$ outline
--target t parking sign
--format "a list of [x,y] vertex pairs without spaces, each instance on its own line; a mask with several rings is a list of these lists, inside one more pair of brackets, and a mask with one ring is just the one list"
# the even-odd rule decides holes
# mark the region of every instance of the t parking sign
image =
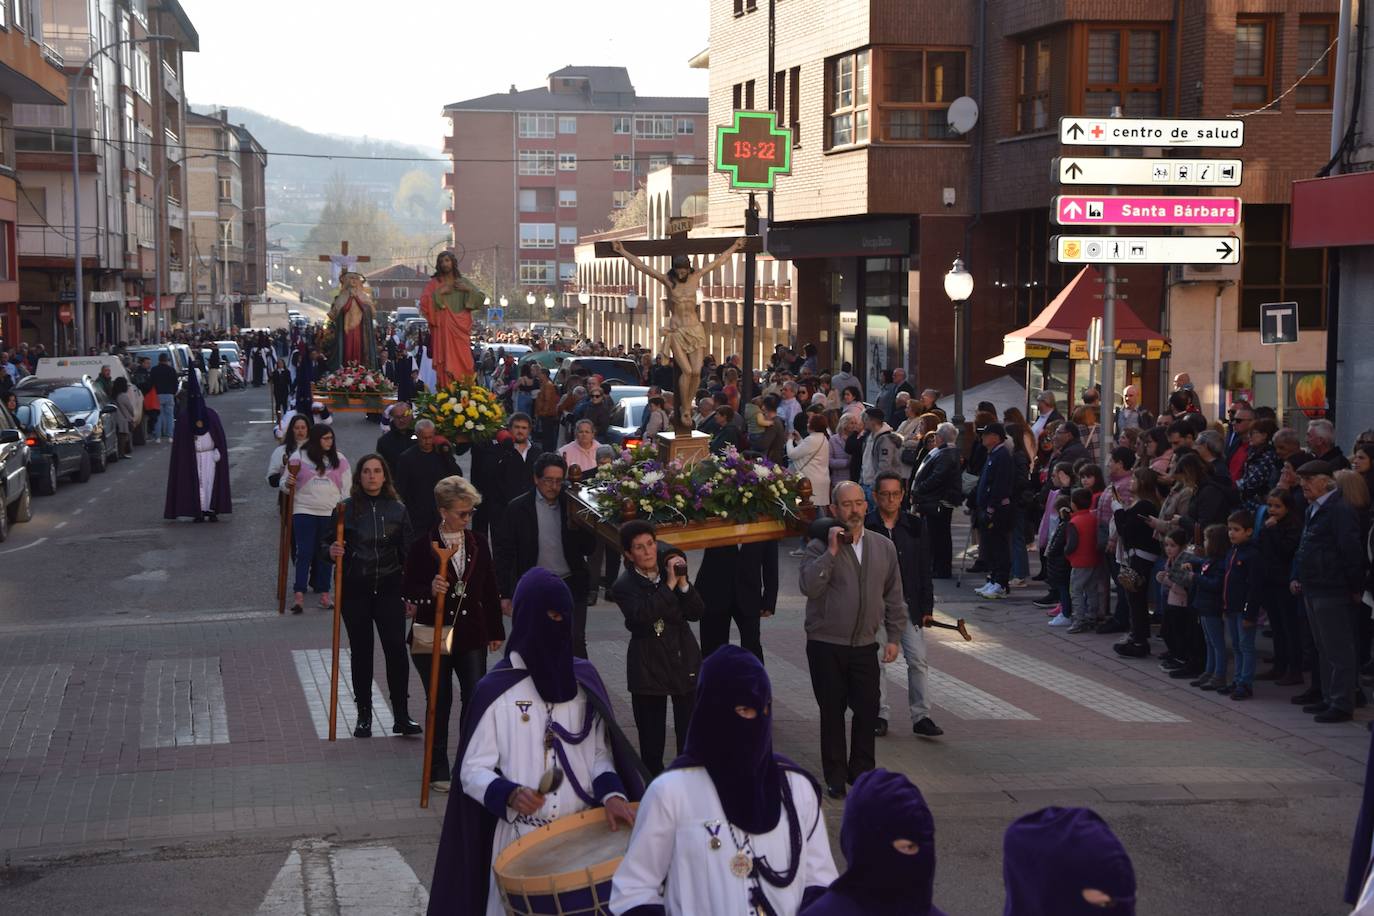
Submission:
[[1280,345],[1298,342],[1298,304],[1294,302],[1278,302],[1260,304],[1261,344],[1266,345]]

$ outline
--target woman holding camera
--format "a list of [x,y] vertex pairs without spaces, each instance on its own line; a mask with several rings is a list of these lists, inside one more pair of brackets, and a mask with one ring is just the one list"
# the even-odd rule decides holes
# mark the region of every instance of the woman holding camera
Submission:
[[653,524],[643,520],[632,520],[622,525],[619,533],[623,554],[631,567],[618,578],[611,595],[623,613],[631,637],[627,654],[628,683],[635,723],[640,737],[641,759],[654,777],[664,770],[667,704],[672,699],[677,755],[681,755],[692,710],[701,652],[689,622],[701,620],[704,610],[702,599],[688,580],[686,558],[677,548],[659,549]]
[[[337,506],[324,540],[331,560],[343,564],[343,587],[342,618],[348,632],[353,690],[358,712],[354,737],[365,738],[372,735],[373,629],[380,638],[385,660],[387,682],[394,720],[391,732],[402,735],[420,734],[420,726],[410,718],[408,707],[408,670],[405,645],[405,617],[401,592],[401,578],[411,527],[406,508],[397,497],[387,465],[380,455],[368,454],[359,461],[349,497]],[[342,541],[336,540],[337,523],[341,515],[344,524]]]

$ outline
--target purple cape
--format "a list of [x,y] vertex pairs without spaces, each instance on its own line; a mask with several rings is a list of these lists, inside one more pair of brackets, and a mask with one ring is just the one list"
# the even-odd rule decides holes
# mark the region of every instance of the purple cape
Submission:
[[1352,905],[1357,902],[1370,869],[1372,840],[1374,840],[1374,734],[1371,734],[1371,750],[1367,759],[1366,777],[1362,799],[1354,835],[1348,869],[1344,900]]
[[[465,794],[456,778],[446,811],[430,892],[428,916],[484,916],[487,906],[496,818],[485,806]],[[471,702],[464,705],[460,720],[460,739],[456,760],[460,769],[472,733],[487,709],[507,691],[529,675],[529,670],[513,668],[508,660],[501,660],[478,684]],[[612,741],[615,766],[626,794],[633,802],[642,798],[644,787],[628,744]],[[611,716],[611,706],[605,687],[595,669],[588,661],[577,659],[574,666],[575,679],[588,693],[589,702],[604,716]]]
[[[197,517],[201,514],[198,475],[192,423],[186,410],[175,422],[170,461],[164,515],[167,520],[182,517]],[[232,513],[229,473],[229,452],[223,428],[216,411],[205,407],[206,427],[221,457],[215,466],[215,477],[211,498],[211,511],[218,513]]]

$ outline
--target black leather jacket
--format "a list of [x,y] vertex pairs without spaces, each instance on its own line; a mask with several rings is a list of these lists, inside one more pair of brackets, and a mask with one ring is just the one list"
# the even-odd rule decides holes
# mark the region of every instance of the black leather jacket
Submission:
[[411,538],[411,526],[406,508],[399,500],[365,495],[356,499],[343,500],[336,508],[321,548],[326,554],[334,542],[337,529],[338,513],[343,512],[345,553],[343,567],[345,580],[375,593],[394,587],[399,594],[400,580],[406,557],[406,547]]

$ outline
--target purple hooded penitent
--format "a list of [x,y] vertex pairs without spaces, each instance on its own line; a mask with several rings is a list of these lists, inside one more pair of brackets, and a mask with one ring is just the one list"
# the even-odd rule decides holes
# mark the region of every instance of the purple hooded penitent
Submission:
[[[724,645],[705,659],[699,673],[695,704],[682,756],[673,762],[671,768],[702,766],[709,773],[729,822],[750,833],[761,834],[771,830],[780,822],[782,768],[790,765],[772,752],[771,685],[764,667],[753,654],[737,646]],[[757,710],[756,718],[746,719],[734,711],[741,706]]]
[[1105,910],[1116,916],[1134,916],[1136,883],[1133,867],[1126,850],[1102,818],[1089,809],[1048,807],[1019,818],[1008,828],[1004,838],[1004,880],[1006,896],[1004,916],[1102,916]]
[[210,511],[220,514],[230,513],[232,509],[229,475],[229,451],[222,425],[216,412],[208,407],[199,386],[195,370],[191,369],[188,373],[185,391],[185,405],[176,417],[170,458],[164,517],[170,519],[201,516],[201,507],[195,441],[196,436],[207,432],[220,453],[220,459],[215,465],[215,478],[211,494]]
[[[572,594],[559,577],[538,566],[522,576],[513,596],[513,621],[507,651],[519,652],[526,668],[513,668],[507,656],[479,681],[473,697],[463,705],[457,759],[460,769],[473,733],[486,711],[508,690],[529,676],[541,697],[550,702],[571,701],[580,685],[591,705],[604,720],[614,721],[609,696],[593,665],[572,655]],[[429,916],[481,916],[486,912],[492,849],[497,814],[459,790],[450,794],[430,890]],[[631,747],[613,730],[611,743],[617,776],[604,775],[593,788],[601,798],[608,790],[623,791],[633,802],[642,798],[644,787]],[[550,620],[548,610],[559,611],[563,621]]]
[[[817,901],[801,910],[806,916],[944,916],[932,902],[936,858],[933,817],[920,791],[903,775],[879,768],[860,775],[846,801],[839,842],[848,868]],[[914,856],[900,851],[893,845],[895,840],[910,840],[919,848]]]

